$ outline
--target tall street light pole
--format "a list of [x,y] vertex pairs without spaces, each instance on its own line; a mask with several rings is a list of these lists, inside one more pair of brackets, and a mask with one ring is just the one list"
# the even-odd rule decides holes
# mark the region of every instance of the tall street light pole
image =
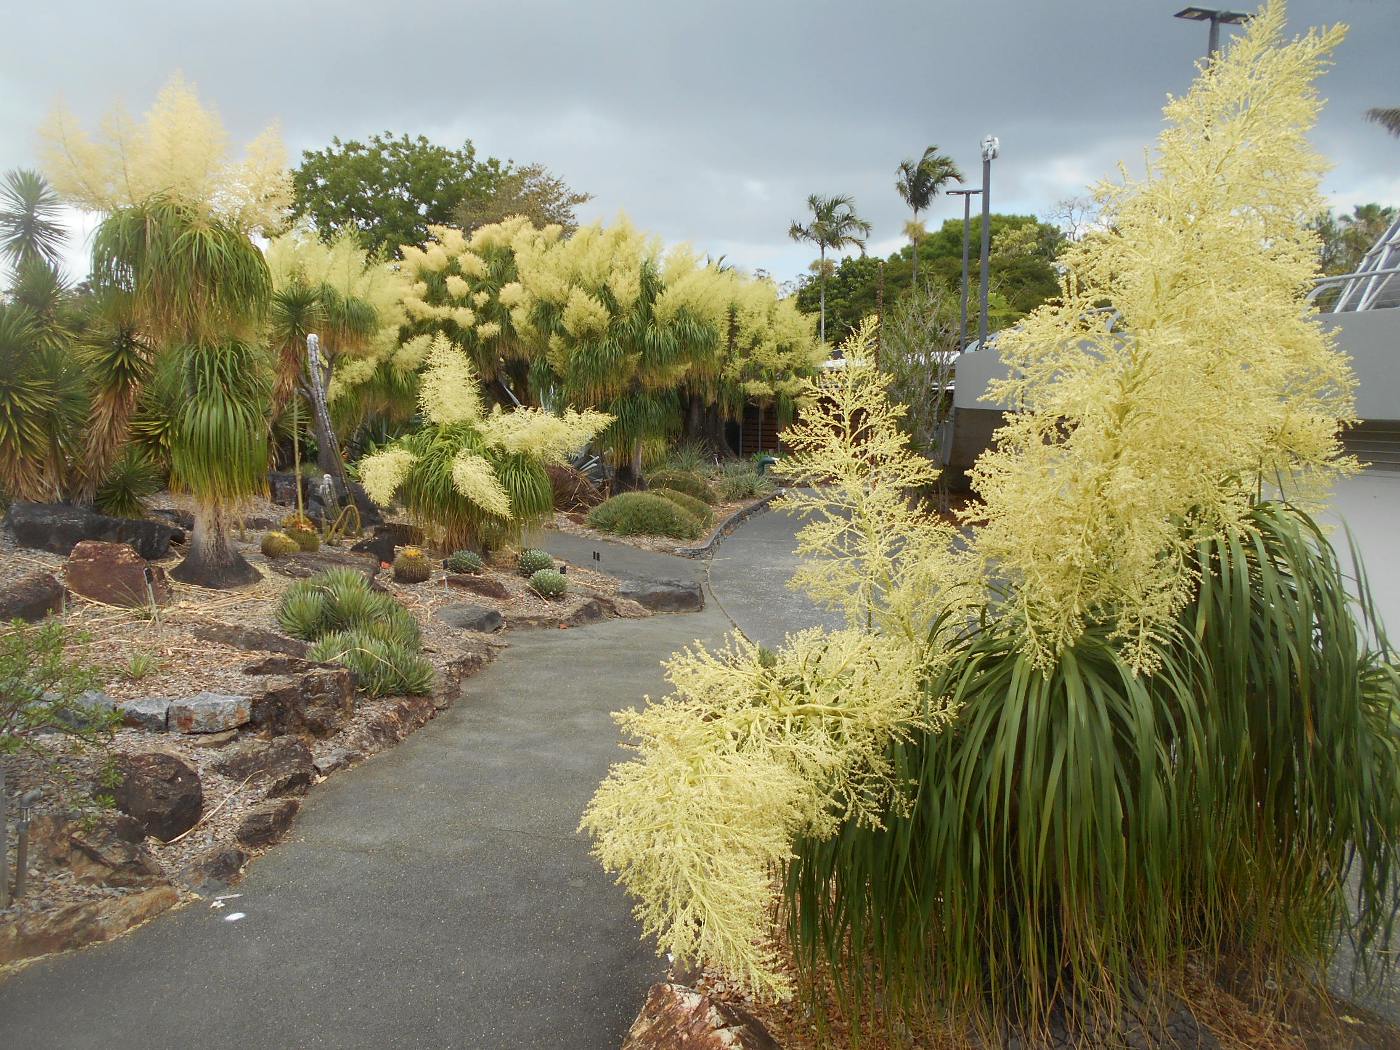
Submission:
[[982,189],[946,190],[948,195],[964,196],[964,223],[963,228],[960,318],[960,332],[959,351],[965,350],[967,343],[967,326],[969,283],[970,215],[970,196],[982,194]]
[[1221,24],[1244,25],[1253,16],[1240,12],[1191,6],[1176,13],[1174,17],[1198,22],[1205,21],[1209,23],[1208,48],[1206,58],[1209,63],[1219,50],[1220,28]]
[[989,265],[990,237],[990,187],[991,161],[999,156],[999,139],[989,134],[980,142],[983,162],[980,273],[980,286],[979,349],[985,349],[988,330]]

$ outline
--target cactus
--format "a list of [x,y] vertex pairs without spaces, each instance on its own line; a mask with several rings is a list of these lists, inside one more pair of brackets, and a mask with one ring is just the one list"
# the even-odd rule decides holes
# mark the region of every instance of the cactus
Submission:
[[538,570],[529,577],[529,585],[536,593],[545,598],[552,599],[561,597],[566,593],[568,588],[567,579],[563,574],[551,568]]
[[553,570],[555,566],[552,558],[547,552],[537,549],[526,549],[521,552],[518,562],[518,570],[522,576],[531,577],[541,570]]
[[419,547],[407,546],[399,550],[393,561],[393,576],[396,582],[405,583],[420,583],[429,579],[432,569],[431,563]]
[[314,526],[295,524],[284,528],[284,534],[294,541],[301,551],[312,552],[320,549],[320,538]]
[[292,537],[282,531],[268,531],[261,540],[261,550],[264,556],[272,559],[283,557],[299,552],[301,548],[300,544]]
[[478,574],[482,572],[483,564],[481,557],[474,552],[467,550],[459,550],[448,557],[444,562],[444,567],[450,571],[455,573]]

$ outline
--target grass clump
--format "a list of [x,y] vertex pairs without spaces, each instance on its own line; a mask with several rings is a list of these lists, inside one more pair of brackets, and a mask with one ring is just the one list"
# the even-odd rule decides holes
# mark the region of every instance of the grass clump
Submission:
[[618,535],[645,535],[662,536],[678,539],[696,539],[704,531],[701,522],[670,499],[652,492],[629,492],[612,497],[591,512],[587,520],[591,527]]
[[758,473],[754,465],[748,460],[726,464],[712,485],[721,502],[733,502],[742,500],[762,498],[776,492],[776,485],[767,477]]
[[703,527],[707,527],[713,522],[713,512],[710,506],[703,501],[687,494],[672,489],[662,488],[651,488],[648,492],[666,499],[675,504],[699,522]]
[[530,575],[529,586],[542,597],[549,599],[556,599],[562,597],[567,593],[568,587],[567,578],[561,573],[553,569],[542,569]]
[[444,567],[451,572],[462,574],[480,574],[483,569],[483,561],[479,554],[469,550],[458,550],[444,560]]
[[352,570],[335,570],[294,584],[284,592],[277,611],[277,622],[289,635],[313,642],[312,658],[343,664],[356,673],[361,689],[371,696],[427,693],[432,687],[432,666],[421,656],[421,631],[409,612],[389,595],[373,592],[363,575]]
[[688,471],[662,470],[656,472],[648,478],[648,488],[653,489],[662,488],[678,491],[712,505],[717,502],[715,494],[708,483],[699,475]]

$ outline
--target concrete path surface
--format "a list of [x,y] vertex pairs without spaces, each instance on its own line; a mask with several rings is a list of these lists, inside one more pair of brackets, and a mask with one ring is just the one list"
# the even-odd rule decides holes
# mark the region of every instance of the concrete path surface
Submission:
[[[575,832],[582,809],[611,762],[623,756],[609,713],[665,691],[659,661],[687,642],[719,639],[729,625],[712,601],[704,612],[510,634],[512,645],[495,664],[466,682],[466,698],[398,746],[313,790],[287,841],[254,863],[224,910],[196,902],[110,944],[34,965],[0,984],[0,1047],[30,1050],[119,1050],[351,1048],[469,1048],[473,1050],[615,1050],[663,964],[640,940],[625,895],[588,855],[588,843]],[[694,579],[704,564],[602,544],[603,568],[624,575]],[[560,556],[583,564],[597,544],[553,534],[541,538]],[[783,605],[769,616],[748,602],[746,629],[779,634]],[[743,529],[723,547],[740,585],[746,540]],[[767,587],[767,571],[758,566],[748,586]]]

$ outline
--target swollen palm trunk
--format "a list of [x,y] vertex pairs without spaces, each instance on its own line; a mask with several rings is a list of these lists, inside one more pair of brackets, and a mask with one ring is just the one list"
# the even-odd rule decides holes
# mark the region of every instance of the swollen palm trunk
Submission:
[[227,508],[219,504],[205,504],[196,508],[194,527],[187,556],[170,574],[182,582],[213,588],[230,588],[244,586],[258,581],[262,576],[241,554],[233,544],[229,535],[229,516]]

